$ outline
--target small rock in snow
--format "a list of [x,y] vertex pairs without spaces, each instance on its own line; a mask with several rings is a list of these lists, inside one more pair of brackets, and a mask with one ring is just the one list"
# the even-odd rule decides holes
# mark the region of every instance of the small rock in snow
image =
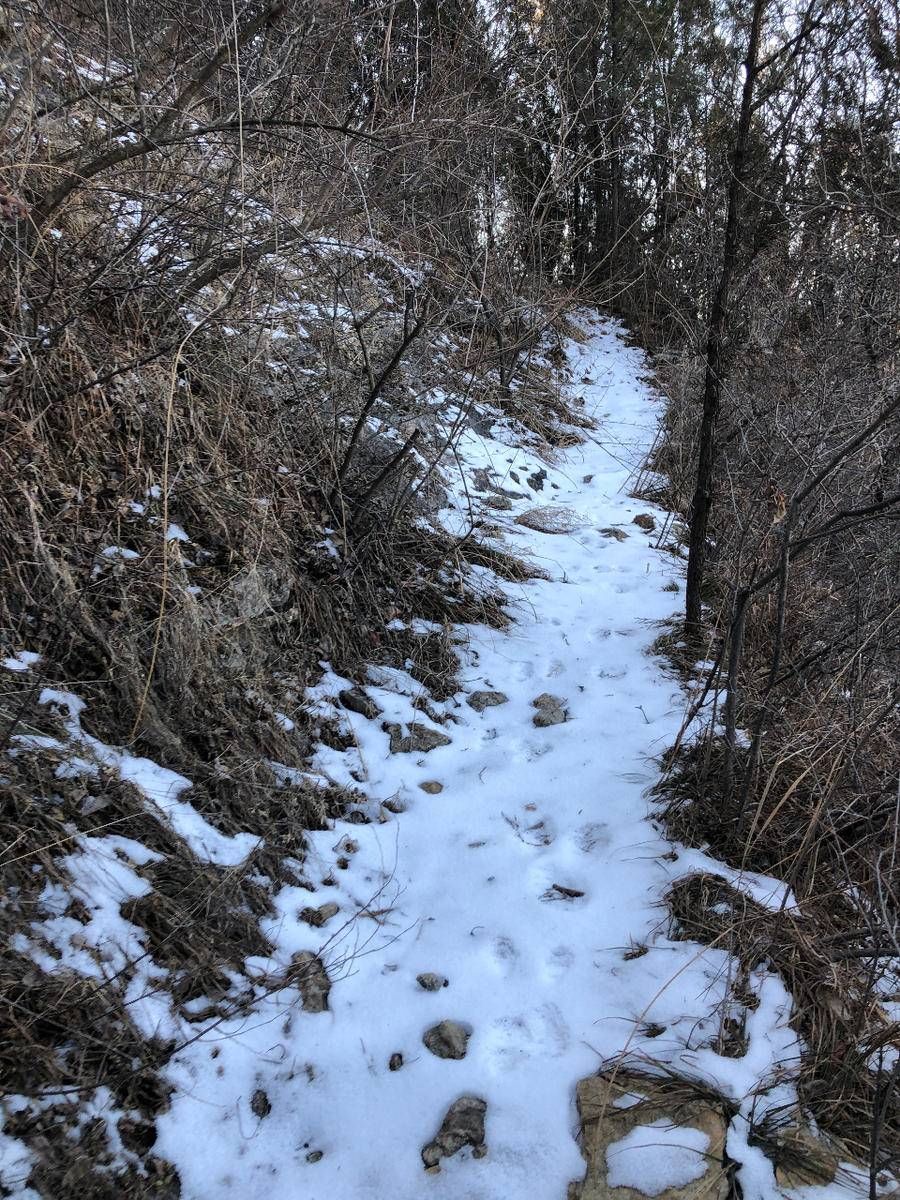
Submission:
[[543,693],[533,699],[532,706],[538,710],[532,719],[535,726],[542,728],[564,723],[568,718],[568,714],[565,704],[565,700],[547,693]]
[[448,981],[446,977],[432,972],[428,972],[417,975],[417,982],[422,989],[433,992],[448,986]]
[[389,1062],[389,1069],[391,1072],[395,1072],[403,1066],[404,1061],[402,1053],[398,1052],[394,1052],[390,1057]]
[[297,983],[302,999],[302,1007],[305,1012],[318,1013],[328,1011],[328,998],[331,985],[326,969],[320,958],[311,951],[302,951],[295,954],[292,959],[291,976]]
[[637,514],[633,519],[633,523],[648,532],[653,531],[656,527],[656,522],[654,517],[650,514]]
[[368,693],[362,687],[355,687],[341,690],[337,697],[344,708],[363,716],[371,720],[381,715],[382,710]]
[[573,532],[583,523],[573,510],[561,507],[543,507],[529,510],[516,517],[515,522],[533,530],[547,534],[561,534]]
[[503,692],[486,690],[488,691],[476,691],[470,694],[467,698],[467,704],[479,713],[483,712],[485,708],[501,705],[508,702],[508,698]]
[[265,1091],[258,1087],[253,1093],[250,1104],[251,1110],[255,1116],[261,1119],[269,1115],[272,1109],[272,1106]]
[[317,908],[307,907],[302,909],[299,914],[299,919],[314,927],[321,927],[329,920],[339,912],[339,905],[332,901],[324,904]]
[[437,730],[417,722],[410,722],[407,727],[408,733],[404,736],[401,724],[386,722],[381,727],[390,736],[390,753],[404,753],[417,752],[426,753],[438,747],[451,744],[451,739]]
[[452,1020],[445,1020],[425,1031],[422,1039],[425,1046],[436,1056],[445,1059],[461,1059],[465,1057],[470,1034],[462,1024]]
[[465,1146],[473,1147],[473,1157],[480,1158],[486,1156],[487,1148],[484,1141],[487,1104],[483,1099],[470,1095],[463,1095],[448,1108],[438,1132],[434,1139],[422,1148],[421,1155],[426,1171],[438,1172],[441,1157],[451,1157]]
[[614,527],[606,527],[599,530],[602,536],[608,537],[621,542],[627,539],[628,535],[624,530]]
[[431,780],[427,780],[419,783],[419,788],[428,794],[438,794],[443,791],[443,785],[439,781]]

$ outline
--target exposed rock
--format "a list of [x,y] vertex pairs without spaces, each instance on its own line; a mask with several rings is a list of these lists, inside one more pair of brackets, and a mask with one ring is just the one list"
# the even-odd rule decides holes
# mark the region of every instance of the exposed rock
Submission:
[[451,739],[439,731],[418,722],[410,722],[407,727],[408,732],[404,735],[402,726],[397,723],[384,722],[381,728],[390,735],[390,753],[408,753],[415,752],[426,753],[438,747],[450,744]]
[[383,711],[369,694],[360,686],[339,691],[338,698],[343,707],[371,720],[380,716]]
[[725,1200],[729,1192],[729,1182],[723,1166],[724,1147],[727,1128],[723,1110],[703,1098],[689,1094],[684,1083],[618,1071],[606,1076],[594,1076],[578,1082],[576,1096],[581,1126],[581,1149],[587,1163],[585,1179],[569,1184],[568,1200],[645,1200],[645,1194],[629,1186],[611,1187],[607,1180],[607,1149],[627,1136],[639,1126],[652,1126],[654,1122],[665,1121],[673,1127],[699,1131],[709,1141],[703,1157],[708,1165],[700,1177],[682,1186],[668,1188],[657,1194],[659,1200]]
[[451,1020],[445,1020],[425,1031],[422,1039],[425,1046],[436,1056],[445,1059],[461,1059],[465,1057],[470,1034],[465,1027],[458,1022]]
[[552,534],[560,534],[569,533],[580,527],[583,522],[573,510],[561,507],[541,507],[528,510],[515,518],[516,523],[543,533]]
[[312,1150],[306,1156],[306,1161],[309,1163],[314,1164],[320,1161],[324,1155],[323,1151],[319,1150]]
[[565,706],[565,700],[547,693],[543,693],[532,700],[532,706],[538,710],[533,718],[533,725],[542,728],[564,723],[568,718],[568,712]]
[[656,522],[654,517],[650,514],[637,514],[633,519],[633,523],[648,532],[653,531],[656,527]]
[[438,781],[432,780],[428,780],[419,783],[419,788],[428,794],[438,794],[443,791],[443,785]]
[[476,691],[470,694],[467,698],[467,704],[476,711],[480,713],[487,707],[499,706],[508,702],[508,698],[503,692],[486,690],[488,691]]
[[831,1146],[801,1122],[799,1115],[795,1122],[782,1126],[767,1136],[764,1150],[775,1163],[775,1175],[778,1185],[786,1190],[814,1185],[826,1185],[835,1181],[841,1157],[848,1158],[849,1154],[839,1156]]
[[301,910],[299,914],[299,919],[314,927],[321,927],[329,920],[339,912],[339,905],[332,901],[324,904],[317,908],[311,907],[306,907]]
[[261,1119],[271,1114],[272,1106],[265,1091],[258,1087],[253,1093],[250,1104],[251,1110],[255,1116]]
[[438,991],[442,988],[448,986],[448,981],[446,977],[432,972],[428,972],[417,975],[417,982],[421,988],[427,991]]
[[490,507],[498,510],[507,511],[512,509],[513,505],[512,500],[505,495],[499,493],[490,496],[486,498],[485,503]]
[[402,1053],[398,1052],[395,1052],[391,1054],[389,1061],[389,1069],[392,1073],[398,1070],[404,1065],[404,1059]]
[[326,969],[320,958],[311,951],[300,951],[292,957],[291,978],[297,983],[302,999],[302,1007],[305,1012],[318,1013],[328,1011],[328,998],[331,985]]
[[545,468],[541,468],[526,478],[528,485],[532,490],[538,491],[543,490],[544,482],[547,477],[547,472]]
[[607,527],[600,529],[601,535],[621,542],[622,541],[627,540],[628,534],[622,529],[615,527]]
[[486,1156],[485,1129],[486,1100],[470,1095],[463,1095],[448,1108],[439,1130],[434,1139],[422,1148],[421,1155],[426,1170],[438,1172],[441,1158],[453,1156],[465,1146],[472,1146],[473,1157],[480,1158]]

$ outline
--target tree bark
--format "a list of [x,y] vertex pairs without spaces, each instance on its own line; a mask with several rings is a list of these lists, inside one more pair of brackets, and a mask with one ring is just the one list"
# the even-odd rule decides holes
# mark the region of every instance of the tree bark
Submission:
[[741,236],[740,203],[748,172],[748,153],[755,85],[759,71],[758,55],[762,24],[767,0],[754,0],[747,52],[744,62],[745,71],[737,130],[731,161],[731,176],[727,198],[725,230],[720,274],[710,313],[705,352],[704,402],[699,441],[696,481],[691,510],[686,592],[685,631],[690,640],[699,641],[701,632],[701,592],[705,575],[707,538],[716,452],[716,435],[723,383],[722,350],[727,328],[731,290],[737,262]]

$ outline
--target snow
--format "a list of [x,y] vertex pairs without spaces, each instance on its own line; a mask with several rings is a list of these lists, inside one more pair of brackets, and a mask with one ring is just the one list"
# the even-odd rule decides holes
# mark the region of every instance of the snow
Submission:
[[67,754],[68,769],[89,759],[111,770],[123,780],[133,783],[159,818],[173,830],[201,860],[224,866],[237,866],[259,844],[259,838],[251,834],[223,835],[206,821],[191,804],[178,797],[192,786],[187,778],[146,758],[133,755],[125,750],[109,746],[84,731],[80,722],[85,703],[73,693],[45,687],[39,695],[39,703],[55,710],[62,718],[69,740],[68,745],[56,738],[31,734],[13,736],[16,747],[57,749]]
[[[628,495],[629,480],[651,443],[659,411],[642,378],[647,364],[610,323],[597,323],[587,343],[570,345],[570,360],[597,433],[554,465],[543,463],[501,419],[489,437],[466,431],[458,452],[465,473],[489,466],[499,478],[546,469],[545,488],[489,519],[504,528],[508,547],[538,564],[548,577],[507,588],[516,623],[503,632],[475,624],[455,630],[463,692],[431,712],[451,718],[439,730],[453,741],[426,754],[391,754],[381,721],[436,727],[414,704],[424,691],[407,670],[372,666],[367,689],[384,714],[374,722],[338,707],[335,696],[351,683],[328,669],[308,697],[312,710],[339,720],[355,742],[349,751],[320,746],[311,771],[366,793],[372,823],[310,833],[305,872],[319,890],[283,886],[276,894],[277,915],[261,923],[275,949],[272,963],[254,965],[275,975],[302,949],[319,954],[333,981],[327,1014],[302,1012],[294,989],[270,991],[251,1016],[221,1023],[172,1059],[168,1074],[177,1087],[170,1112],[160,1119],[156,1152],[178,1165],[184,1200],[294,1200],[299,1195],[368,1199],[557,1200],[583,1171],[573,1103],[574,1083],[619,1054],[659,1060],[734,1097],[747,1115],[757,1090],[773,1087],[777,1103],[790,1091],[799,1048],[788,1022],[790,999],[774,975],[757,972],[760,1007],[751,1017],[747,1061],[717,1055],[718,1007],[726,999],[733,965],[726,951],[666,938],[663,896],[675,878],[712,862],[683,850],[677,863],[666,861],[671,847],[650,818],[645,792],[657,775],[651,759],[676,740],[686,700],[648,651],[674,604],[667,585],[677,568],[631,520],[638,512],[664,513]],[[434,1136],[449,1105],[466,1092],[487,1101],[485,1159],[463,1151],[426,1176],[419,1150]],[[440,1060],[421,1044],[424,1031],[448,1017],[473,1029],[464,1059]],[[543,533],[514,523],[516,514],[551,502],[576,514],[570,533]],[[677,1143],[641,1166],[648,1185],[687,1171],[684,1130]],[[561,697],[569,715],[564,724],[536,729],[532,700],[543,691]],[[460,482],[442,523],[459,531],[469,529],[473,488]],[[781,901],[776,882],[742,877],[715,863],[720,875],[775,903]],[[297,920],[298,909],[329,900],[341,910],[323,930]],[[473,690],[502,690],[509,702],[477,713],[463,701]],[[442,973],[450,985],[431,994],[416,984],[419,972]],[[272,1112],[258,1119],[248,1105],[256,1088],[265,1090]],[[740,1128],[730,1143],[739,1162],[752,1150]],[[621,543],[599,532],[612,524],[629,532]],[[639,942],[650,952],[627,961],[623,952]],[[444,785],[439,795],[419,789],[428,780]],[[395,1051],[404,1055],[401,1070],[387,1066]],[[650,1021],[665,1031],[650,1040]]]
[[677,1127],[664,1120],[657,1120],[648,1125],[635,1126],[624,1138],[607,1146],[606,1156],[608,1172],[607,1181],[611,1187],[627,1187],[637,1189],[647,1196],[657,1196],[669,1188],[683,1187],[701,1178],[707,1171],[709,1164],[705,1156],[709,1146],[709,1137],[700,1130],[689,1126]]
[[7,670],[19,673],[28,671],[39,662],[41,658],[40,654],[25,650],[19,650],[14,654],[3,659],[1,665]]
[[[270,762],[278,782],[346,785],[365,798],[370,824],[342,822],[309,834],[303,874],[317,889],[276,884],[273,913],[259,922],[274,951],[243,964],[257,1001],[239,1016],[185,1022],[176,1016],[138,928],[122,919],[118,904],[148,887],[139,869],[155,856],[125,837],[79,837],[65,867],[91,918],[75,931],[60,897],[48,892],[41,932],[70,968],[98,977],[140,961],[129,987],[129,1006],[140,1029],[180,1040],[165,1072],[175,1088],[170,1109],[159,1117],[154,1153],[176,1165],[183,1200],[292,1200],[330,1196],[338,1200],[558,1200],[584,1171],[573,1099],[576,1082],[615,1059],[662,1063],[673,1073],[717,1090],[739,1110],[728,1132],[728,1149],[747,1200],[778,1200],[772,1165],[749,1140],[751,1119],[796,1102],[795,1080],[801,1047],[790,1025],[791,999],[779,977],[760,966],[748,982],[759,1004],[746,1012],[746,1054],[733,1059],[717,1053],[721,1007],[727,1003],[736,965],[726,950],[667,938],[666,891],[692,871],[711,871],[773,909],[795,902],[777,881],[729,869],[700,851],[671,846],[653,820],[646,790],[659,778],[653,759],[676,740],[687,700],[650,647],[678,600],[668,588],[679,565],[632,522],[637,513],[666,514],[627,493],[660,419],[658,403],[645,382],[647,362],[611,322],[587,319],[590,336],[568,346],[573,379],[597,430],[551,464],[522,444],[522,432],[498,415],[490,435],[463,432],[444,526],[464,533],[481,513],[474,473],[488,467],[499,482],[515,471],[521,496],[506,513],[483,508],[507,548],[535,563],[545,577],[506,585],[484,568],[471,572],[468,587],[505,588],[515,622],[502,632],[476,623],[450,630],[461,664],[459,693],[443,704],[430,699],[408,669],[370,665],[365,688],[383,714],[373,722],[338,705],[337,693],[353,684],[327,665],[305,702],[312,713],[335,720],[351,736],[346,751],[320,744],[307,771]],[[64,751],[72,771],[100,764],[136,785],[149,807],[203,860],[238,869],[259,839],[219,834],[184,797],[191,781],[165,767],[94,739],[82,729],[83,703],[69,692],[46,688],[40,700],[61,713],[69,739],[19,734],[16,745]],[[701,1176],[707,1142],[702,1132],[657,1124],[636,1129],[609,1149],[610,1179],[653,1195]],[[463,1151],[426,1175],[420,1155],[452,1103],[466,1093],[486,1100],[486,1158]],[[332,982],[327,1013],[304,1012],[285,974],[301,950],[320,956]],[[447,1018],[472,1030],[464,1059],[439,1059],[421,1043],[426,1029]],[[452,740],[426,753],[392,753],[382,722],[426,726]],[[539,505],[572,512],[565,532],[541,532],[514,519]],[[543,692],[559,698],[567,720],[537,728],[533,700]],[[331,901],[340,911],[321,929],[299,919],[300,910]],[[503,692],[506,702],[477,711],[465,701],[475,691]],[[446,976],[449,985],[431,993],[416,983],[424,971]],[[2,1141],[0,1171],[28,1169]],[[250,1107],[258,1088],[272,1106],[264,1117]],[[411,629],[423,637],[440,627],[414,620]],[[290,733],[293,721],[273,708],[275,723]],[[621,542],[601,533],[612,525],[628,533]],[[543,469],[541,489],[523,481]]]

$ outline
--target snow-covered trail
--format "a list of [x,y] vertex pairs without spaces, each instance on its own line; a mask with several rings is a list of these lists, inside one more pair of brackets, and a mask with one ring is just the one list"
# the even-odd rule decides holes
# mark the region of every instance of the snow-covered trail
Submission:
[[[468,626],[460,648],[464,692],[438,709],[456,720],[438,728],[453,740],[427,753],[391,753],[382,722],[433,724],[412,702],[422,690],[405,672],[374,671],[368,692],[384,713],[374,721],[348,712],[359,752],[320,751],[318,767],[346,783],[362,761],[367,795],[405,810],[385,821],[313,834],[306,868],[318,891],[284,887],[276,898],[281,916],[265,926],[283,966],[299,949],[320,952],[333,977],[329,1012],[300,1012],[294,991],[273,995],[251,1019],[219,1028],[177,1056],[169,1071],[178,1088],[171,1112],[160,1119],[157,1152],[178,1165],[185,1200],[420,1200],[564,1200],[567,1182],[583,1175],[573,1100],[575,1082],[621,1051],[688,1063],[715,1075],[715,1009],[725,990],[726,955],[666,937],[667,915],[661,899],[672,880],[703,863],[703,855],[682,851],[673,862],[670,846],[649,820],[645,789],[654,779],[653,757],[673,742],[684,713],[684,696],[648,650],[680,598],[666,588],[678,569],[632,518],[653,508],[628,496],[628,481],[651,443],[658,416],[641,351],[628,347],[613,324],[596,321],[586,342],[570,346],[572,374],[598,429],[547,473],[537,494],[524,481],[545,464],[512,444],[498,424],[496,441],[468,433],[460,452],[467,471],[491,467],[504,487],[526,495],[490,518],[506,529],[508,547],[538,561],[549,577],[510,587],[516,620],[507,632]],[[465,1093],[486,1101],[486,1156],[463,1151],[426,1174],[419,1151],[434,1137],[449,1105]],[[439,1058],[423,1045],[423,1033],[447,1018],[471,1030],[465,1058]],[[513,523],[516,516],[541,504],[571,509],[571,532],[547,534]],[[787,999],[775,980],[766,1015],[774,1055],[794,1045],[786,1023]],[[568,720],[537,728],[533,700],[545,692],[562,701]],[[297,920],[298,910],[332,901],[341,909],[323,929]],[[347,683],[330,674],[316,692],[323,711],[334,712],[333,697]],[[476,712],[465,700],[474,691],[501,691],[508,701]],[[445,976],[449,986],[427,992],[416,981],[423,971]],[[264,1090],[269,1112],[250,1102]],[[754,1079],[770,1064],[756,1055]],[[443,785],[439,793],[420,789],[429,780]]]

